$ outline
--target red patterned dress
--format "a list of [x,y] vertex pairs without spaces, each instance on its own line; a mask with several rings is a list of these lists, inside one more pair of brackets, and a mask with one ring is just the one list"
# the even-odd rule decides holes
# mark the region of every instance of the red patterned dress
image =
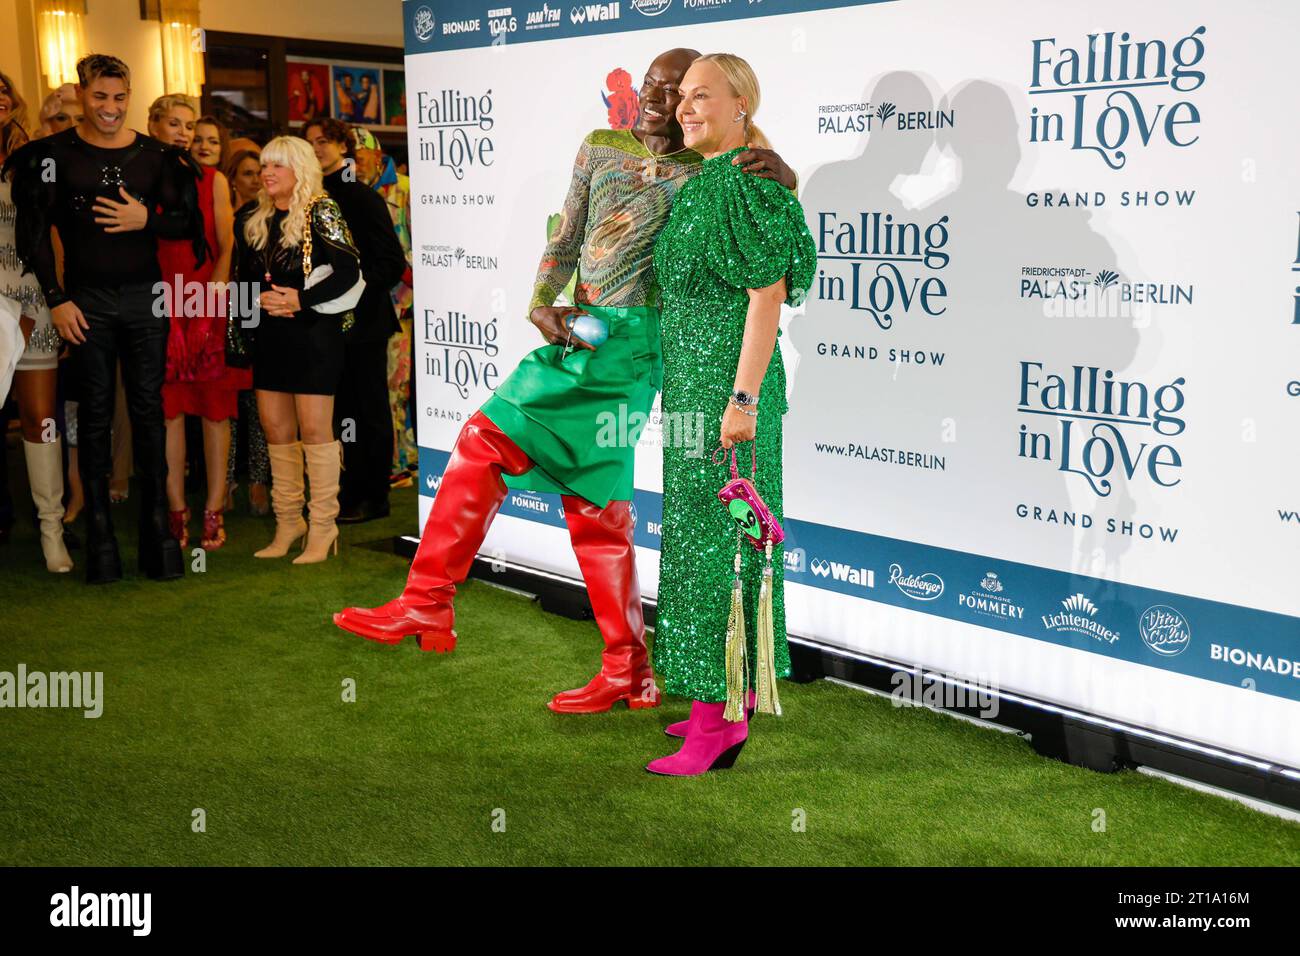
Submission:
[[224,296],[215,295],[209,287],[219,247],[214,214],[214,190],[216,171],[214,167],[202,167],[203,178],[199,186],[199,199],[210,253],[201,266],[196,266],[192,245],[189,240],[158,240],[158,255],[164,283],[171,287],[171,302],[165,378],[162,393],[165,418],[169,420],[179,415],[197,415],[209,420],[218,421],[238,417],[238,390],[251,388],[251,370],[228,368],[224,360],[226,329]]

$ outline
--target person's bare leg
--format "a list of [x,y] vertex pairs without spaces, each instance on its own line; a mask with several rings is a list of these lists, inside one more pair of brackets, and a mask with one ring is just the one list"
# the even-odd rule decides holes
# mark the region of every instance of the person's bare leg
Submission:
[[202,523],[202,543],[205,548],[212,549],[222,547],[226,541],[223,514],[227,498],[226,489],[230,434],[229,419],[211,420],[204,418],[202,423],[207,479],[206,500]]
[[186,454],[185,421],[184,415],[179,415],[165,422],[167,472],[166,487],[169,511],[176,512],[183,511],[186,506],[184,489],[185,481],[185,462]]
[[333,422],[334,396],[299,394],[292,397],[299,426],[300,437],[304,444],[320,444],[334,441]]
[[68,465],[65,477],[68,490],[68,501],[65,512],[64,525],[70,525],[79,517],[84,507],[84,491],[79,472],[79,465],[78,450],[76,446],[68,446]]
[[242,398],[240,403],[241,425],[247,436],[247,465],[249,481],[248,493],[252,512],[256,514],[266,514],[269,510],[269,488],[270,480],[266,446],[266,439],[257,409],[255,395],[249,403]]
[[268,443],[279,445],[289,444],[298,440],[298,421],[292,394],[259,390],[256,393],[259,414]]
[[207,476],[207,486],[206,509],[210,511],[218,511],[223,510],[226,498],[227,466],[231,434],[229,419],[215,421],[203,419],[202,424]]
[[53,442],[58,438],[55,422],[55,397],[57,377],[57,369],[18,370],[14,376],[14,391],[19,407],[23,439],[30,442]]

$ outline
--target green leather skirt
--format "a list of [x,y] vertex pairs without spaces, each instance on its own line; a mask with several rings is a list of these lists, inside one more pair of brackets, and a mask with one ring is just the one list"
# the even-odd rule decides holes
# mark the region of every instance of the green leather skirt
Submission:
[[659,310],[652,307],[614,308],[583,306],[583,310],[606,321],[610,336],[595,352],[579,347],[566,354],[563,345],[546,345],[528,354],[480,410],[530,456],[536,466],[519,476],[506,476],[506,485],[514,489],[577,495],[603,508],[610,501],[632,499],[635,447],[662,383]]

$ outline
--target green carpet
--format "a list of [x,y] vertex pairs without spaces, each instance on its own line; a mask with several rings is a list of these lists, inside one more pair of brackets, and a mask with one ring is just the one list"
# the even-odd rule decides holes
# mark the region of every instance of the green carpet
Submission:
[[[328,615],[343,604],[376,604],[396,594],[406,562],[375,546],[414,526],[415,492],[395,494],[393,519],[344,529],[341,556],[313,567],[251,557],[270,538],[271,520],[233,515],[228,547],[209,554],[206,571],[165,585],[135,577],[131,502],[116,511],[129,579],[111,587],[88,588],[77,571],[61,577],[45,573],[27,512],[0,556],[0,670],[104,672],[104,712],[97,721],[68,710],[0,709],[0,864],[92,865],[323,864],[646,864],[1125,865],[1294,864],[1300,857],[1300,826],[1136,773],[1098,774],[1041,758],[1021,739],[827,683],[783,686],[784,718],[760,718],[736,768],[685,781],[652,777],[641,767],[672,748],[660,729],[687,713],[687,702],[673,699],[657,710],[561,718],[543,707],[551,692],[585,682],[598,659],[596,626],[543,613],[527,598],[471,581],[458,601],[460,646],[449,656],[363,642],[334,628]],[[11,466],[11,486],[21,507],[26,490]],[[191,829],[194,809],[205,811],[206,832]],[[356,702],[342,701],[347,680],[355,681]],[[1097,810],[1104,811],[1105,832],[1093,830]]]

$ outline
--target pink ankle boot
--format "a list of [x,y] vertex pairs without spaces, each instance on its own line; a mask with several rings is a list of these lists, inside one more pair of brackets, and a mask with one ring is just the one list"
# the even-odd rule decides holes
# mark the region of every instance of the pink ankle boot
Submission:
[[685,741],[677,753],[651,761],[646,768],[650,773],[672,776],[688,776],[699,775],[713,769],[726,769],[732,767],[748,736],[748,720],[734,723],[724,720],[725,703],[709,703],[693,700]]
[[[693,720],[689,719],[669,724],[664,731],[666,736],[678,738],[684,738]],[[754,690],[747,691],[746,716],[747,720],[752,718],[756,707],[756,694]]]

